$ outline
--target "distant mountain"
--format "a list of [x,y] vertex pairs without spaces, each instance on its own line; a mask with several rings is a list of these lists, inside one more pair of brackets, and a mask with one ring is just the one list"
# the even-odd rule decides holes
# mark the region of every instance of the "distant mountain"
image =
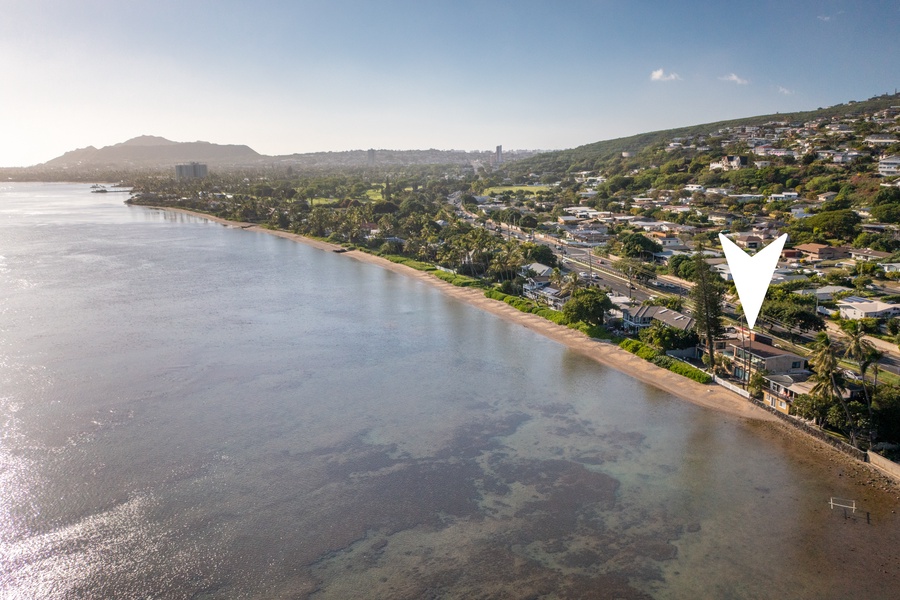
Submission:
[[98,149],[92,146],[68,152],[41,165],[43,167],[75,169],[126,169],[167,168],[179,163],[195,161],[215,166],[249,166],[259,162],[263,156],[245,145],[221,145],[202,141],[192,142],[175,142],[161,137],[144,135],[110,146]]
[[[375,151],[374,165],[369,164],[369,153],[365,150],[317,152],[276,156],[261,155],[245,145],[222,145],[205,142],[175,142],[159,136],[142,135],[117,144],[98,149],[92,146],[71,151],[30,169],[55,172],[63,170],[68,174],[79,173],[87,174],[104,170],[120,171],[137,170],[168,170],[176,164],[194,161],[208,164],[211,168],[249,167],[310,169],[355,168],[371,166],[382,167],[417,165],[470,165],[490,162],[494,151],[429,150],[394,150],[380,149]],[[512,150],[503,155],[506,161],[513,161],[534,155],[533,151]]]

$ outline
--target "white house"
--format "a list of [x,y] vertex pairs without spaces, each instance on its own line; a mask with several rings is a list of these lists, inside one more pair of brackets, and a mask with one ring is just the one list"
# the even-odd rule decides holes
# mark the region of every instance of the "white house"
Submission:
[[838,307],[842,318],[847,319],[878,318],[888,318],[900,316],[900,304],[891,304],[875,300],[871,300],[855,296],[850,296],[839,302]]
[[894,176],[900,174],[900,155],[890,155],[879,160],[878,171],[882,176]]

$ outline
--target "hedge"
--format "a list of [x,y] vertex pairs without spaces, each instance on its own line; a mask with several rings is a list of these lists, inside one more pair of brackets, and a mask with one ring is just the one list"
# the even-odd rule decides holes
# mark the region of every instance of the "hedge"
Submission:
[[648,361],[652,361],[660,355],[655,349],[646,345],[639,349],[634,353],[641,358]]
[[580,331],[593,338],[600,339],[609,339],[613,336],[602,326],[590,325],[580,321],[573,323],[569,322],[566,316],[560,311],[554,310],[530,300],[517,296],[509,295],[494,289],[489,289],[484,291],[486,297],[504,302],[523,312],[534,314],[559,325],[564,325]]
[[464,287],[479,286],[480,282],[473,278],[444,271],[438,269],[430,270],[431,274],[449,283],[458,287]]
[[636,353],[638,350],[644,346],[644,344],[638,340],[627,338],[618,344],[622,348],[632,353]]
[[618,345],[622,348],[632,353],[661,367],[688,378],[703,384],[708,384],[712,382],[712,377],[707,373],[699,369],[681,361],[675,360],[667,356],[661,355],[652,347],[637,340],[631,339],[625,339]]
[[667,369],[671,369],[672,365],[677,361],[668,356],[663,355],[659,355],[652,359],[652,363],[660,367]]
[[670,371],[684,376],[703,384],[708,384],[712,382],[712,377],[707,373],[686,363],[679,361],[673,361],[672,365],[669,368]]

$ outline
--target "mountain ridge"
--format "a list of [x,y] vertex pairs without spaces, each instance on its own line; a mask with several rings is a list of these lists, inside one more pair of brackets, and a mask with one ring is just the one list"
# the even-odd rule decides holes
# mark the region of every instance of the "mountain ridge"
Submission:
[[[323,151],[272,156],[262,155],[246,145],[225,145],[202,141],[188,142],[175,142],[159,136],[141,135],[117,144],[97,148],[90,146],[69,151],[33,168],[92,169],[161,169],[185,162],[202,162],[214,167],[242,167],[271,166],[275,163],[302,168],[358,167],[367,165],[366,150]],[[814,110],[760,115],[648,132],[586,144],[573,148],[545,152],[528,150],[518,156],[509,152],[504,156],[518,167],[538,171],[593,170],[596,164],[625,152],[637,152],[675,137],[710,134],[714,129],[744,125],[759,125],[774,121],[796,122],[843,115],[852,112],[874,111],[900,104],[900,94],[876,96],[865,101],[852,101]],[[449,150],[394,150],[376,149],[376,166],[392,166],[414,164],[465,164],[489,159],[492,151],[472,152]]]
[[201,141],[191,142],[175,142],[159,136],[142,135],[117,144],[96,148],[92,146],[71,151],[37,166],[41,167],[78,168],[143,168],[166,167],[182,162],[201,162],[216,166],[245,166],[256,162],[263,156],[246,145],[224,145]]

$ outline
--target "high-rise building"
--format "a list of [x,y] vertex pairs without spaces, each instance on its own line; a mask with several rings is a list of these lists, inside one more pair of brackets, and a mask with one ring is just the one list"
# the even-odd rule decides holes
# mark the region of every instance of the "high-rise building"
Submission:
[[208,176],[208,169],[206,164],[200,163],[192,162],[185,164],[180,164],[176,165],[176,177],[180,179],[197,178],[202,178]]
[[367,165],[371,167],[375,165],[375,153],[376,153],[375,149],[369,149],[367,152]]
[[498,165],[502,163],[502,145],[498,145],[496,148],[495,155],[495,164],[499,164]]

